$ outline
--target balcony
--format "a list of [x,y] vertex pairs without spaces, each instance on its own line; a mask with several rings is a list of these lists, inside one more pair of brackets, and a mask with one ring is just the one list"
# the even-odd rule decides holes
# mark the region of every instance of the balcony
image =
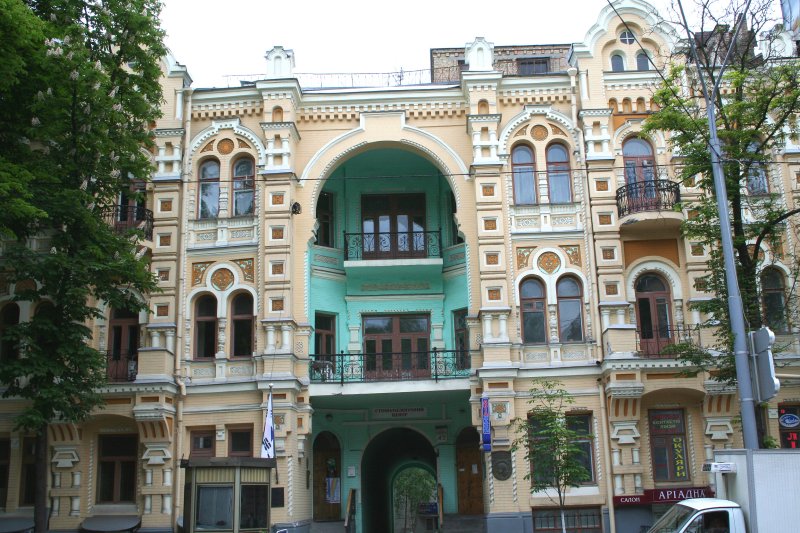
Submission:
[[343,385],[349,383],[425,380],[435,380],[468,377],[470,373],[470,352],[466,350],[433,350],[429,352],[354,354],[312,355],[309,370],[311,383],[339,383]]
[[617,189],[616,200],[619,217],[621,218],[631,214],[645,212],[671,211],[680,201],[680,188],[679,183],[668,180],[647,180],[630,183]]
[[132,382],[136,380],[138,364],[138,353],[130,353],[126,351],[106,352],[106,358],[107,378],[110,383],[119,383]]
[[675,354],[666,349],[670,346],[681,343],[690,344],[697,346],[702,346],[701,341],[700,328],[691,326],[659,326],[655,327],[636,329],[636,349],[641,357],[650,358],[675,358]]
[[134,205],[114,205],[108,207],[102,208],[100,212],[105,222],[114,227],[115,230],[120,233],[127,233],[133,230],[137,230],[142,231],[146,240],[152,240],[153,232],[153,212],[143,207]]
[[390,232],[372,233],[344,233],[345,245],[345,261],[379,260],[416,259],[434,259],[442,257],[441,230],[435,231]]

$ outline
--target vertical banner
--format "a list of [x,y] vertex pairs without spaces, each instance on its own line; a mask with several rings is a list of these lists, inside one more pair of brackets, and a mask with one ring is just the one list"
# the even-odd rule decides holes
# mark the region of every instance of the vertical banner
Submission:
[[273,406],[272,391],[270,390],[268,401],[267,413],[265,419],[263,436],[262,441],[260,457],[263,458],[275,458],[274,435]]
[[482,397],[481,400],[482,430],[482,434],[483,452],[491,452],[491,435],[490,412],[489,399],[486,397]]

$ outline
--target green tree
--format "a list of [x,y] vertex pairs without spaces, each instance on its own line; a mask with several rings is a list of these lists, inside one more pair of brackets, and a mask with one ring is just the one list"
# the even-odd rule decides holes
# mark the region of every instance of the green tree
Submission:
[[544,492],[553,503],[559,507],[562,531],[566,533],[566,526],[564,510],[567,492],[570,487],[576,487],[592,478],[585,465],[587,459],[585,450],[578,442],[591,436],[576,429],[569,422],[567,414],[575,399],[562,386],[562,382],[545,379],[534,379],[530,391],[530,407],[527,417],[514,420],[515,430],[517,436],[512,447],[514,451],[520,449],[524,450],[525,460],[532,466],[524,478],[530,481],[532,493]]
[[429,471],[416,467],[411,467],[405,469],[397,475],[393,484],[394,494],[395,512],[401,515],[403,520],[403,532],[415,531],[419,505],[433,500],[436,484],[434,478]]
[[5,331],[0,376],[4,397],[21,401],[15,427],[36,436],[35,530],[47,531],[47,425],[53,421],[82,421],[103,402],[98,390],[105,382],[105,355],[89,346],[91,321],[100,316],[100,303],[132,311],[147,308],[140,295],[155,290],[156,285],[138,241],[142,233],[121,234],[105,222],[108,211],[134,180],[146,180],[151,171],[151,123],[159,116],[161,60],[166,54],[158,18],[161,6],[157,0],[43,1],[0,0],[0,28],[4,29],[0,47],[4,56],[0,66],[0,202],[0,236],[3,240],[1,263],[3,283],[16,288],[14,300],[31,303],[33,318]]
[[[796,310],[793,294],[785,294],[783,316],[767,316],[762,303],[759,278],[766,262],[780,260],[794,270],[788,278],[797,279],[797,258],[789,256],[792,247],[783,244],[798,237],[795,215],[800,211],[789,206],[775,187],[777,177],[787,170],[775,159],[789,138],[798,134],[797,114],[800,110],[800,61],[794,56],[791,43],[783,39],[773,16],[774,3],[770,0],[754,0],[745,14],[745,0],[697,1],[697,28],[687,28],[679,16],[675,19],[683,34],[691,35],[709,90],[719,81],[722,86],[714,101],[729,206],[738,280],[747,324],[753,330],[764,324],[779,330]],[[668,143],[678,157],[677,178],[687,187],[696,187],[697,195],[681,205],[689,215],[682,226],[683,235],[688,241],[701,244],[709,251],[708,274],[699,280],[712,299],[692,303],[691,307],[707,314],[717,336],[712,351],[688,344],[676,345],[673,350],[699,370],[713,370],[714,378],[730,383],[736,382],[719,221],[708,141],[708,124],[702,87],[690,45],[686,44],[672,60],[672,68],[653,98],[660,109],[648,118],[644,127],[644,133],[669,132]],[[729,50],[727,70],[718,81],[719,67]],[[731,45],[736,22],[743,24],[735,43]]]

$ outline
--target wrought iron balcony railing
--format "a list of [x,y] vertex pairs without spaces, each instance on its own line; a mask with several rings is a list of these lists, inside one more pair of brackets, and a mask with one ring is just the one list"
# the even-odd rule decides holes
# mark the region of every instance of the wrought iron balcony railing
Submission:
[[647,180],[630,183],[617,189],[616,196],[616,201],[620,218],[630,214],[639,212],[672,210],[675,205],[680,201],[680,188],[678,183],[668,180]]
[[118,232],[125,233],[131,230],[141,230],[146,240],[152,240],[153,232],[153,212],[146,208],[134,205],[115,205],[106,207],[101,210],[101,215],[106,222],[114,227]]
[[422,258],[442,258],[441,235],[441,230],[431,231],[390,232],[374,233],[344,233],[345,251],[345,260],[364,260]]
[[429,352],[385,353],[366,354],[362,353],[351,354],[311,355],[309,372],[311,381],[317,383],[341,383],[423,380],[433,379],[437,381],[441,379],[449,379],[469,376],[471,366],[469,350],[439,350],[435,349]]
[[138,353],[125,351],[107,351],[106,357],[107,378],[109,382],[130,382],[135,381],[138,368]]
[[674,358],[676,354],[667,349],[668,347],[680,343],[690,344],[700,346],[701,344],[700,328],[692,326],[677,326],[643,327],[640,325],[636,336],[637,350],[641,356],[651,358]]

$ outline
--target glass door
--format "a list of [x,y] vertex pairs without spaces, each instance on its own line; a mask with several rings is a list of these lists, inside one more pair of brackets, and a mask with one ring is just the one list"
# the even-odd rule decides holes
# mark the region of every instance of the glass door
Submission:
[[431,374],[429,356],[429,317],[420,315],[396,315],[392,316],[371,316],[363,318],[364,334],[364,375],[366,380],[395,380],[428,378]]

